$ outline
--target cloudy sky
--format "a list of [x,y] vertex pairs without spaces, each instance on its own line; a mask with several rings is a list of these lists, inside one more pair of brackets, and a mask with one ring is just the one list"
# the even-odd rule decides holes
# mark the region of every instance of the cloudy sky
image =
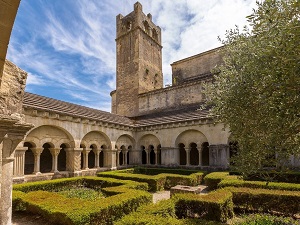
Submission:
[[[137,0],[22,0],[19,9],[13,29],[7,56],[9,60],[28,72],[26,91],[33,93],[103,110],[110,111],[110,92],[115,89],[115,63],[116,59],[115,46],[116,16],[120,13],[125,16],[133,10],[133,5]],[[250,14],[255,6],[255,0],[140,0],[145,14],[152,13],[153,21],[162,28],[163,62],[164,85],[171,83],[171,63],[181,59],[222,45],[217,41],[218,36],[224,37],[225,32],[237,25],[241,27],[247,24],[245,17]]]

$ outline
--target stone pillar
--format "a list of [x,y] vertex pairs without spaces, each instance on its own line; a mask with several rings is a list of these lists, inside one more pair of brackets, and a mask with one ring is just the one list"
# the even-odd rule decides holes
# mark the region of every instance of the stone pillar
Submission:
[[150,165],[150,152],[148,149],[146,152],[146,164],[149,165]]
[[188,148],[187,148],[185,149],[186,153],[186,166],[190,166],[190,150],[192,149]]
[[32,128],[32,125],[23,124],[19,124],[14,121],[9,125],[10,121],[4,120],[3,122],[1,118],[0,131],[0,145],[0,149],[2,146],[1,165],[2,169],[1,174],[1,200],[0,225],[11,225],[12,207],[12,184],[13,170],[14,164],[13,166],[15,150],[17,146],[23,139],[27,131]]
[[128,150],[124,151],[124,158],[123,156],[124,161],[124,165],[128,165],[127,159],[128,161],[127,156],[128,151],[126,151]]
[[43,148],[33,148],[31,149],[34,155],[34,172],[32,173],[36,174],[40,174],[40,156],[43,150]]
[[58,154],[60,153],[60,149],[58,148],[51,148],[49,149],[52,155],[52,168],[51,172],[56,173],[60,172],[57,170],[58,158]]
[[158,151],[156,151],[158,150],[154,151],[155,155],[155,165],[158,165]]
[[202,149],[200,149],[202,148],[198,149],[199,159],[199,164],[197,165],[202,166]]
[[21,147],[17,148],[15,152],[14,169],[13,173],[16,177],[20,176],[24,176],[25,160],[25,153],[28,148],[28,147]]
[[116,153],[116,166],[120,166],[120,162],[119,159],[120,159],[119,155],[121,151],[119,150],[117,150]]
[[221,144],[217,145],[210,145],[209,148],[209,166],[213,166],[226,167],[227,169],[229,162],[229,148],[227,144]]
[[84,148],[65,148],[66,154],[67,154],[66,165],[66,170],[71,172],[80,171],[81,169],[81,153],[83,149]]
[[89,169],[88,164],[88,155],[91,149],[84,149],[83,152],[83,169],[85,170]]
[[101,151],[102,150],[97,149],[95,151],[94,149],[95,157],[95,168],[98,168],[96,169],[100,168],[99,163],[99,158]]
[[118,150],[116,149],[114,149],[110,151],[106,151],[108,152],[106,153],[111,152],[111,156],[110,154],[111,160],[111,164],[108,166],[111,166],[111,169],[116,169],[117,167],[116,162],[118,159],[119,158],[117,154]]

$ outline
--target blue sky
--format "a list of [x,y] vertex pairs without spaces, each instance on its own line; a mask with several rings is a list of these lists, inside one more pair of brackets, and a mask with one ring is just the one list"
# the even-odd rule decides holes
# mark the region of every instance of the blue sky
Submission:
[[[110,111],[111,104],[110,92],[115,89],[115,46],[116,16],[120,13],[125,16],[133,10],[133,5],[137,0],[22,0],[18,12],[12,33],[8,51],[7,58],[24,70],[28,72],[26,91],[53,98],[107,111]],[[152,13],[154,22],[162,28],[163,62],[164,85],[171,83],[171,63],[213,48],[220,46],[217,37],[224,36],[225,32],[237,25],[242,28],[247,23],[245,17],[250,14],[255,6],[255,0],[140,0],[145,14]]]

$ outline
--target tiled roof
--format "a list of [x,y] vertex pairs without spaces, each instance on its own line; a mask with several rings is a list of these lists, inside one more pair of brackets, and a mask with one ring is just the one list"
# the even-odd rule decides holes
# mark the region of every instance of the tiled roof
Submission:
[[135,121],[135,125],[138,127],[155,125],[171,123],[178,122],[182,122],[207,118],[210,118],[209,111],[205,109],[200,109],[200,103],[196,104],[178,107],[179,108],[173,108],[166,110],[149,114],[148,115],[144,115],[133,118]]
[[187,121],[196,120],[209,117],[209,113],[208,110],[199,110],[200,106],[200,103],[191,105],[183,106],[175,108],[170,108],[166,110],[158,111],[144,115],[139,116],[130,118],[95,109],[90,108],[58,100],[51,98],[38,95],[26,92],[24,96],[23,105],[24,108],[29,108],[51,112],[60,114],[89,119],[116,124],[134,127],[141,127],[164,124],[170,123],[183,122]]
[[100,121],[117,124],[131,126],[133,125],[133,121],[128,118],[107,112],[95,109],[66,102],[47,97],[42,96],[26,92],[25,93],[23,103],[23,108],[30,108],[52,112],[67,115],[78,117]]

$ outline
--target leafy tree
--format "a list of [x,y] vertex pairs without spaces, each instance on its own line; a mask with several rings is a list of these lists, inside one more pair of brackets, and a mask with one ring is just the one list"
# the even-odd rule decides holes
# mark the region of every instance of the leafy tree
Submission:
[[225,45],[222,51],[224,64],[218,68],[219,72],[215,77],[215,82],[206,91],[213,106],[212,111],[222,122],[229,126],[233,139],[238,142],[239,151],[233,160],[235,169],[241,172],[245,177],[250,174],[263,172],[265,168],[274,166],[281,171],[288,165],[289,156],[300,154],[300,27],[299,0],[267,0],[261,3],[257,1],[257,7],[251,15],[247,17],[249,24],[241,30],[237,27],[226,32],[225,39],[220,41]]

